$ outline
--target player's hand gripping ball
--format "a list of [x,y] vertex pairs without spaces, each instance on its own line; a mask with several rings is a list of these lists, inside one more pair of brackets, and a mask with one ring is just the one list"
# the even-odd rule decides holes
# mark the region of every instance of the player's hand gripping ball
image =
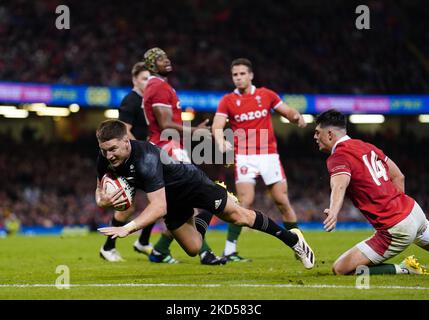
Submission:
[[135,193],[135,188],[131,185],[128,182],[123,176],[116,176],[110,173],[106,173],[103,177],[101,181],[101,187],[108,195],[114,192],[119,189],[122,189],[123,191],[122,199],[126,201],[124,205],[114,208],[119,211],[124,211],[128,209],[131,205],[133,201]]

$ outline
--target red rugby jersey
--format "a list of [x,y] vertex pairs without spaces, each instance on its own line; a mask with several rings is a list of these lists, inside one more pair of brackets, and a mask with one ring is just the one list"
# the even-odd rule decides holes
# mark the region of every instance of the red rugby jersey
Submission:
[[253,85],[249,94],[240,94],[237,89],[230,93],[223,96],[218,106],[216,114],[229,118],[232,130],[234,131],[234,148],[235,154],[268,154],[277,153],[277,144],[271,120],[271,110],[275,109],[281,105],[282,101],[278,95],[265,87],[257,88]]
[[333,149],[332,153],[327,160],[327,166],[331,177],[340,174],[348,174],[351,178],[350,183],[347,190],[347,194],[354,204],[377,230],[389,228],[403,220],[411,211],[414,205],[414,199],[397,190],[390,178],[387,164],[388,158],[382,151],[373,145],[356,139],[350,139],[347,135],[339,140]]
[[180,102],[174,89],[165,81],[159,77],[151,76],[144,91],[144,107],[145,115],[148,126],[148,133],[149,141],[161,147],[169,142],[165,140],[161,140],[161,130],[157,122],[153,109],[155,105],[171,108],[172,112],[172,121],[178,124],[182,125]]

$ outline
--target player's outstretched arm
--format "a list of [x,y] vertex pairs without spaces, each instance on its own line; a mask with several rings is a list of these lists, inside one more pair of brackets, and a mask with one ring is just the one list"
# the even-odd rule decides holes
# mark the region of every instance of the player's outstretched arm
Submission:
[[212,126],[212,134],[215,140],[216,144],[221,152],[227,152],[229,151],[233,148],[230,142],[225,140],[224,138],[224,134],[223,130],[226,124],[227,119],[226,116],[219,115],[215,115]]
[[181,133],[183,133],[183,126],[177,123],[173,122],[173,114],[171,108],[160,105],[154,105],[153,108],[154,113],[157,123],[161,130],[170,129],[174,129]]
[[127,130],[127,134],[130,140],[137,140],[135,136],[133,135],[131,131],[133,127],[132,125],[125,122],[125,123]]
[[207,126],[209,120],[207,119],[203,121],[196,127],[187,127],[173,121],[173,114],[170,108],[163,106],[158,106],[155,104],[153,109],[155,117],[159,126],[161,130],[170,129],[178,130],[177,131],[182,134],[186,130],[193,132],[197,130],[204,133],[204,136],[210,136],[209,126]]
[[164,187],[152,192],[147,193],[148,202],[149,202],[148,206],[133,220],[136,225],[136,230],[142,229],[147,226],[154,223],[159,219],[163,217],[167,214],[167,204],[166,199],[165,188]]
[[303,128],[307,125],[303,117],[296,109],[292,108],[291,108],[284,103],[282,103],[282,104],[274,110],[289,120],[290,122],[298,125],[298,127]]
[[165,193],[165,188],[161,188],[153,192],[147,193],[149,203],[147,207],[133,220],[127,224],[121,227],[110,227],[100,228],[97,230],[105,235],[112,236],[113,239],[117,237],[125,237],[134,232],[154,223],[159,219],[164,216],[167,212],[166,198]]
[[350,176],[345,174],[340,174],[331,177],[330,182],[331,186],[330,207],[323,212],[328,216],[324,221],[324,227],[325,231],[329,232],[335,229],[337,221],[338,214],[343,204],[344,199],[346,190],[350,182]]
[[393,183],[398,190],[402,192],[405,192],[405,177],[404,175],[396,164],[390,159],[388,159],[387,164],[389,168],[389,175]]

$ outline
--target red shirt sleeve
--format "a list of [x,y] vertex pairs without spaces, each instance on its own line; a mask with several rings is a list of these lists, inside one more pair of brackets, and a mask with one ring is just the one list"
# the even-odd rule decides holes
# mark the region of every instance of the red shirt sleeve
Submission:
[[350,176],[351,176],[351,168],[350,163],[345,155],[338,153],[333,153],[327,160],[327,166],[329,173],[331,177],[337,175],[342,174],[346,174]]
[[228,108],[229,100],[227,97],[227,95],[226,95],[222,97],[218,105],[217,112],[216,110],[216,115],[220,115],[222,116],[229,117],[229,113]]
[[382,162],[387,163],[388,158],[381,149],[378,148],[374,146],[373,147],[372,145],[373,149],[377,155],[377,157],[378,159],[384,161]]
[[280,98],[278,94],[271,90],[266,88],[264,88],[264,90],[269,100],[269,105],[270,109],[275,109],[281,105],[281,103],[283,103],[282,99]]
[[162,83],[158,83],[148,86],[148,87],[144,94],[144,99],[148,101],[149,102],[151,107],[152,107],[157,104],[165,106],[172,107],[171,103],[171,97],[170,93],[168,89],[164,87]]

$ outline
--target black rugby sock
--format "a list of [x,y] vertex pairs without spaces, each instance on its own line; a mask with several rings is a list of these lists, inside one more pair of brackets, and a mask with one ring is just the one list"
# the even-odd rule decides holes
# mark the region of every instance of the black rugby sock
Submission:
[[283,229],[267,216],[260,212],[255,210],[256,216],[254,224],[251,228],[267,233],[274,236],[283,242],[290,247],[293,247],[298,241],[298,236],[294,233],[287,230]]
[[284,221],[283,223],[284,227],[286,230],[290,230],[295,228],[299,229],[297,222],[288,222]]
[[139,243],[142,245],[147,245],[149,244],[149,240],[150,238],[151,232],[155,224],[151,224],[142,229],[141,233],[139,237]]
[[198,232],[201,234],[203,239],[204,239],[207,229],[213,216],[213,214],[208,211],[204,210],[202,210],[199,214],[195,216],[195,224]]

